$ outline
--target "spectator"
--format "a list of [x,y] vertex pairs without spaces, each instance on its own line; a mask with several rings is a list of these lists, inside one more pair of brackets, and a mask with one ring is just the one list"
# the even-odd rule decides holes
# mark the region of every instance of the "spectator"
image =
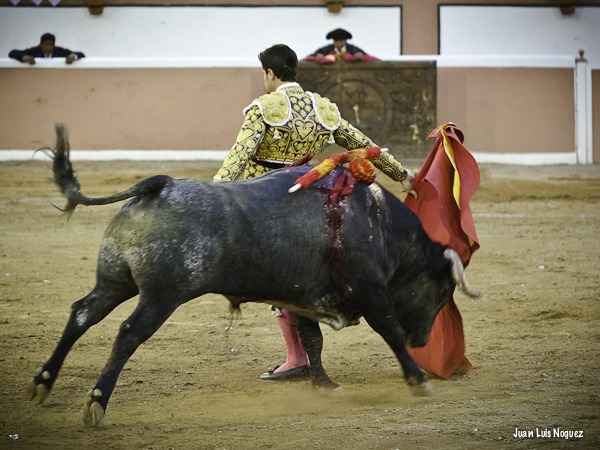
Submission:
[[328,33],[326,37],[328,39],[333,39],[333,44],[321,48],[311,55],[304,59],[309,60],[313,60],[319,63],[332,63],[339,60],[352,61],[367,61],[378,60],[378,58],[368,55],[364,51],[358,47],[347,43],[347,40],[352,38],[352,34],[343,29],[339,28]]
[[24,50],[11,50],[8,56],[21,62],[33,65],[35,64],[35,58],[49,58],[62,57],[66,58],[66,63],[71,64],[76,60],[83,58],[84,54],[80,52],[74,52],[65,48],[55,46],[55,36],[49,33],[45,33],[41,37],[39,46],[28,48]]

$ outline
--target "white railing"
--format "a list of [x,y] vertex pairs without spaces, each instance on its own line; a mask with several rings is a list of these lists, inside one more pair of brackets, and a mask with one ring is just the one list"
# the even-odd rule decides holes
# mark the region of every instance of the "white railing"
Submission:
[[54,58],[48,59],[36,58],[36,64],[30,65],[8,58],[0,58],[0,68],[63,69],[118,69],[141,68],[254,68],[261,67],[258,58],[216,57],[209,57],[205,58],[197,57],[131,57],[86,57],[69,65],[65,63],[65,58]]
[[[261,68],[259,60],[255,57],[242,58],[238,57],[124,57],[89,57],[77,61],[70,65],[65,64],[64,58],[42,59],[38,58],[35,65],[31,66],[9,58],[0,58],[0,68],[65,69],[131,68]],[[477,55],[473,56],[417,55],[390,55],[388,56],[378,56],[384,61],[436,61],[438,67],[478,67],[501,68],[505,67],[520,68],[575,68],[575,56],[563,55]]]

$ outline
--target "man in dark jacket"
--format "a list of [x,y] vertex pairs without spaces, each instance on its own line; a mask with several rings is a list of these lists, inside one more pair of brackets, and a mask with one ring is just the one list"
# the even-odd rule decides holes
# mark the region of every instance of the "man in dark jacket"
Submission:
[[62,57],[66,58],[66,63],[71,64],[76,60],[84,57],[84,54],[80,52],[74,52],[65,48],[55,46],[55,36],[49,33],[45,33],[41,37],[39,46],[28,48],[24,50],[14,50],[10,51],[8,56],[21,62],[30,64],[31,65],[35,64],[35,58],[49,58]]
[[361,49],[356,46],[347,43],[347,40],[352,38],[352,34],[343,29],[335,29],[327,34],[326,39],[333,39],[333,44],[321,48],[316,51],[305,59],[323,63],[331,63],[338,60],[353,61],[367,61],[378,60],[378,58],[368,55]]

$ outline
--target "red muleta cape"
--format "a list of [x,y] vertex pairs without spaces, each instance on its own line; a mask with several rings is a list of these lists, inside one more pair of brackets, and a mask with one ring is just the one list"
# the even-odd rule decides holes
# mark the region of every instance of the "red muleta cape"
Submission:
[[[404,202],[419,218],[425,230],[431,239],[456,250],[463,264],[466,268],[472,255],[479,247],[469,202],[479,187],[480,177],[478,165],[472,155],[463,147],[464,135],[454,124],[450,123],[438,128],[427,137],[437,137],[433,148],[415,179],[414,188],[418,194],[418,198],[407,195]],[[427,346],[408,351],[423,370],[447,379],[454,373],[459,374],[467,373],[472,366],[466,357],[462,320],[460,313],[452,297],[436,317]]]

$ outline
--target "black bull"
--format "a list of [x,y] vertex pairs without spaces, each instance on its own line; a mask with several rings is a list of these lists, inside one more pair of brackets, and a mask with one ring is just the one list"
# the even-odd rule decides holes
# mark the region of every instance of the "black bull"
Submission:
[[253,180],[217,183],[186,179],[175,180],[165,176],[152,177],[121,193],[105,198],[88,198],[81,193],[69,159],[69,146],[64,128],[57,125],[57,146],[53,153],[54,180],[68,201],[65,211],[71,213],[78,204],[91,205],[107,204],[132,197],[114,218],[106,230],[99,252],[96,285],[90,293],[74,304],[65,330],[53,354],[26,387],[29,398],[39,404],[45,400],[71,347],[86,330],[103,319],[119,304],[139,294],[139,303],[129,318],[122,323],[109,359],[84,407],[84,422],[94,426],[101,421],[120,372],[137,347],[153,335],[178,306],[206,293],[218,293],[226,296],[235,312],[243,302],[262,302],[290,309],[309,357],[312,385],[334,390],[342,389],[327,376],[321,362],[322,338],[319,321],[338,329],[355,324],[361,316],[387,342],[399,360],[408,383],[422,393],[428,392],[429,385],[418,366],[407,352],[406,343],[416,347],[425,345],[436,315],[451,297],[457,285],[469,295],[477,295],[469,290],[457,253],[430,240],[415,215],[398,199],[375,183],[368,186],[358,182],[353,193],[336,209],[328,209],[318,188],[310,187],[291,194],[287,192],[300,173],[295,168],[278,170]]

